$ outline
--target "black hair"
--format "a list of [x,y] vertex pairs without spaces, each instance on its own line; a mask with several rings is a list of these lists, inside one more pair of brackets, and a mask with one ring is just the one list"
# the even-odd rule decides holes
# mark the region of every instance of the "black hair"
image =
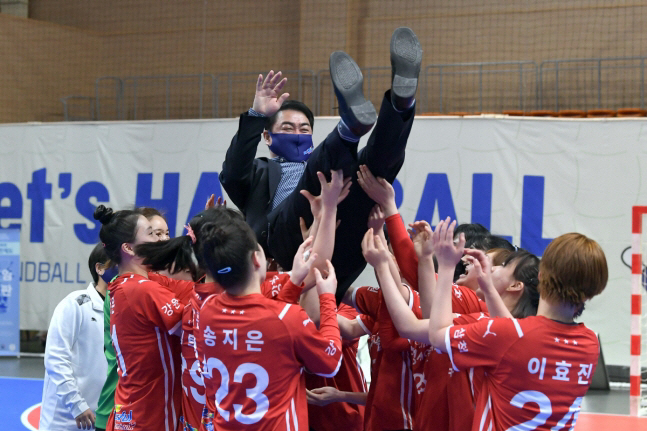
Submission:
[[310,124],[311,129],[314,130],[314,116],[311,110],[302,102],[295,100],[285,100],[282,104],[278,111],[273,115],[267,119],[266,126],[266,130],[271,131],[272,127],[276,124],[278,117],[279,112],[286,110],[292,110],[300,112],[304,114],[308,120]]
[[[515,247],[508,241],[504,238],[488,233],[482,233],[473,233],[466,239],[465,248],[477,249],[486,252],[493,249],[503,249],[511,251],[515,251]],[[466,264],[461,261],[456,265],[454,276],[454,281],[456,281],[465,271]],[[467,226],[471,233],[484,228],[486,232],[488,231],[481,224],[465,224],[460,226]]]
[[454,238],[458,238],[460,232],[465,234],[466,241],[469,241],[471,237],[478,234],[483,235],[489,235],[490,231],[484,226],[478,223],[464,223],[457,226],[454,231]]
[[100,243],[95,246],[90,254],[88,262],[89,267],[95,287],[97,284],[99,279],[99,275],[96,270],[96,264],[98,263],[104,265],[109,264],[110,260],[108,256],[102,243]]
[[100,205],[94,210],[93,218],[100,221],[102,225],[99,234],[100,239],[110,260],[116,264],[121,263],[121,255],[120,251],[123,243],[134,243],[137,231],[137,223],[141,214],[137,209],[131,210],[122,210],[115,212],[110,208]]
[[526,250],[521,249],[507,256],[504,262],[503,267],[514,263],[515,267],[512,274],[514,279],[523,283],[523,291],[517,303],[511,312],[514,318],[522,318],[536,315],[540,297],[538,287],[539,262],[539,258]]
[[468,237],[466,236],[465,248],[478,249],[478,250],[487,251],[490,247],[491,239],[491,235],[488,233],[477,233],[471,235]]
[[[254,233],[242,216],[233,216],[225,223],[206,222],[201,228],[199,235],[201,239],[198,254],[207,267],[209,272],[218,284],[226,290],[235,287],[242,285],[248,281],[251,275],[251,257],[254,252],[260,249]],[[235,213],[235,211],[224,207],[223,211]]]
[[219,206],[202,211],[188,222],[196,238],[196,243],[188,234],[167,240],[140,244],[135,247],[135,253],[143,259],[143,265],[148,266],[151,271],[160,271],[167,270],[173,274],[182,271],[189,271],[194,281],[198,281],[204,274],[207,268],[205,263],[197,251],[202,243],[200,232],[205,223],[227,223],[233,218],[243,219],[241,214],[233,210],[226,211],[224,207]]
[[162,212],[155,208],[151,207],[140,207],[136,210],[139,212],[150,221],[153,217],[158,216],[162,218],[166,221],[167,221],[165,216],[164,216]]
[[503,249],[514,252],[519,249],[513,245],[506,239],[500,236],[494,235],[490,235],[489,242],[487,250],[490,250],[495,248],[499,249]]

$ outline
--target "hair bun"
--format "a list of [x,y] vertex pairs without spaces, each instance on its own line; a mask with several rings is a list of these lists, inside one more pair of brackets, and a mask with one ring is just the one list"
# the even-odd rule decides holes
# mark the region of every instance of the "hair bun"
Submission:
[[103,205],[99,205],[95,210],[93,216],[95,220],[99,220],[103,225],[107,224],[113,219],[114,213],[112,209],[107,207]]
[[214,222],[206,222],[202,227],[200,231],[200,237],[209,242],[214,246],[224,246],[227,241],[229,236],[226,228]]

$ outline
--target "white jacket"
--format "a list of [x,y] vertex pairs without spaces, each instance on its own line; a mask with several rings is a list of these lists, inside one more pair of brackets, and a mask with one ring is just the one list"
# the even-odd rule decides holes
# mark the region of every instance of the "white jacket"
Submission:
[[96,412],[99,396],[107,374],[107,363],[103,349],[103,301],[92,283],[86,289],[72,292],[59,303],[54,311],[48,332],[44,359],[45,373],[39,429],[44,431],[77,430],[75,418],[89,408]]

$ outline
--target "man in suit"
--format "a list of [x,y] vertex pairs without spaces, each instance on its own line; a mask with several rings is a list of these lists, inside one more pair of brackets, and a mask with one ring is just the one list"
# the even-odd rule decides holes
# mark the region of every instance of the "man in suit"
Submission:
[[[287,80],[281,73],[270,72],[265,79],[259,74],[254,102],[251,109],[240,116],[238,133],[234,137],[227,153],[220,176],[220,180],[230,199],[244,214],[267,254],[275,258],[283,268],[289,269],[297,249],[302,240],[299,221],[302,216],[308,225],[313,222],[309,202],[300,192],[318,195],[321,187],[316,172],[321,171],[328,176],[330,171],[342,169],[345,176],[356,180],[359,164],[365,164],[376,175],[393,182],[404,161],[405,150],[415,113],[415,95],[423,52],[415,34],[409,28],[397,28],[391,40],[392,86],[385,94],[378,116],[371,102],[365,99],[362,91],[363,77],[359,68],[350,56],[338,50],[330,56],[330,74],[339,105],[340,123],[316,149],[312,144],[312,129],[315,123],[312,113],[302,102],[286,101],[290,94],[280,94]],[[366,264],[361,253],[361,240],[365,231],[369,213],[374,203],[353,180],[348,197],[338,205],[338,218],[341,222],[337,231],[333,261],[339,282],[338,299],[361,272]],[[269,146],[271,158],[254,158],[259,139]],[[359,138],[369,132],[376,122],[366,147],[357,153]]]

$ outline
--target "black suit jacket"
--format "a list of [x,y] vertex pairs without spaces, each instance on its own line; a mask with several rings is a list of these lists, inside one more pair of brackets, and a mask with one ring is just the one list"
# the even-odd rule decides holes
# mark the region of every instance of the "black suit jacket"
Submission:
[[254,117],[245,113],[240,116],[238,131],[232,140],[231,144],[227,151],[219,177],[221,184],[227,193],[229,198],[245,216],[247,223],[251,226],[266,254],[270,256],[267,244],[268,226],[267,214],[272,210],[272,202],[281,177],[281,167],[279,163],[264,157],[256,158],[256,153],[267,119],[263,117]]

